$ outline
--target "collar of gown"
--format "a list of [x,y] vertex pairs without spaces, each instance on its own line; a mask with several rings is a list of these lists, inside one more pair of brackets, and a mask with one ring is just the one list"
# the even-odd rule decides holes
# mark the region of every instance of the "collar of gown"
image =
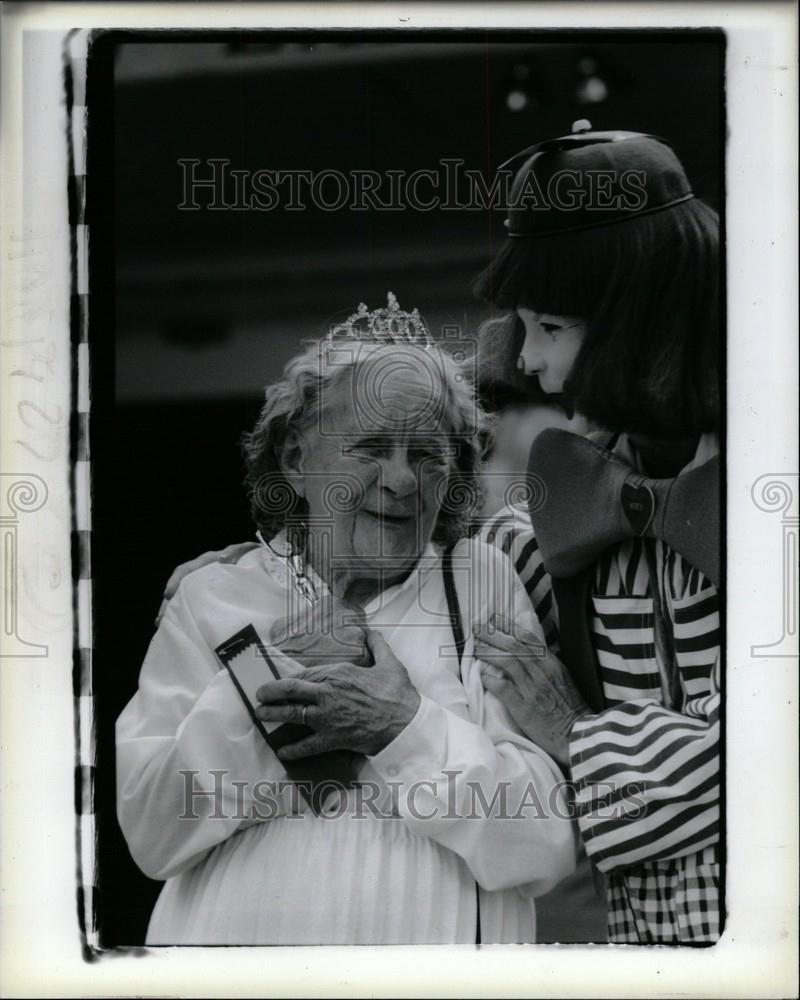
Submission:
[[[412,570],[404,580],[385,589],[364,605],[363,610],[368,616],[379,607],[385,607],[388,602],[398,597],[415,584],[420,572],[424,570],[429,571],[441,563],[441,554],[433,543],[429,542]],[[296,587],[303,593],[303,587],[297,573],[291,566],[289,554],[290,548],[285,530],[282,530],[267,543],[261,541],[266,569],[281,582],[288,586],[293,579]],[[327,584],[309,563],[304,565],[303,574],[312,587],[318,598],[324,596],[330,592]]]

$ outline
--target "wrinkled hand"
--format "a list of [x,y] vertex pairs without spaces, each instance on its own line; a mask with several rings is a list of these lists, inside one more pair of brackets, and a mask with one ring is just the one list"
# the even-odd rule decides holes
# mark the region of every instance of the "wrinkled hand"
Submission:
[[306,667],[342,662],[352,663],[358,666],[371,666],[372,659],[366,644],[366,619],[362,609],[329,594],[310,605],[304,602],[292,615],[275,621],[270,629],[269,642],[297,662]]
[[292,760],[336,749],[346,749],[369,755],[376,754],[396,738],[414,717],[419,706],[420,697],[404,666],[394,655],[380,633],[367,629],[367,642],[375,662],[373,668],[367,669],[348,663],[334,663],[308,668],[302,676],[271,681],[260,687],[256,695],[261,703],[255,714],[263,721],[304,723],[315,731],[311,736],[281,749],[277,755],[283,760]]
[[155,620],[155,628],[159,625],[169,602],[175,594],[182,579],[190,573],[211,563],[236,563],[245,553],[259,546],[256,542],[234,543],[221,550],[207,552],[188,562],[179,565],[172,573],[165,587],[162,601]]
[[481,670],[484,687],[500,699],[521,731],[533,742],[550,754],[563,769],[569,769],[569,737],[575,722],[591,711],[575,687],[564,665],[548,651],[541,639],[498,615],[494,621],[495,629],[490,631],[484,626],[475,626],[475,656],[482,661]]

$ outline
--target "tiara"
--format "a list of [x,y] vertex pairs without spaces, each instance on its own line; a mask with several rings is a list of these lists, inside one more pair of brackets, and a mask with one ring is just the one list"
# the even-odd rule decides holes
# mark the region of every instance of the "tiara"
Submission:
[[411,313],[401,310],[396,296],[390,290],[387,295],[387,307],[369,311],[365,303],[360,303],[356,311],[343,322],[330,327],[327,337],[329,344],[340,338],[376,343],[412,344],[428,349],[435,343],[416,307]]

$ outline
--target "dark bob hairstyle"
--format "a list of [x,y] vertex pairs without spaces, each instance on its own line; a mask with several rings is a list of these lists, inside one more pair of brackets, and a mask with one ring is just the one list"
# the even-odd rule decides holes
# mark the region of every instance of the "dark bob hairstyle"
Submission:
[[720,412],[720,273],[718,217],[712,208],[695,198],[670,208],[601,227],[538,238],[511,238],[475,284],[475,294],[504,309],[528,308],[536,312],[581,316],[587,323],[587,334],[564,389],[576,410],[602,428],[674,440],[718,429]]

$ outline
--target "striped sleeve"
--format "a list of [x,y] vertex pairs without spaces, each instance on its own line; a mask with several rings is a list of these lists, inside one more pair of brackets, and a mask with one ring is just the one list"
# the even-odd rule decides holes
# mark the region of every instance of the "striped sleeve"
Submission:
[[646,862],[682,857],[717,843],[719,832],[719,657],[717,652],[710,679],[707,674],[703,691],[688,699],[681,713],[667,708],[652,699],[631,700],[579,721],[573,729],[570,750],[578,819],[586,850],[599,869],[606,872]]
[[520,507],[508,505],[486,522],[478,533],[478,537],[483,541],[499,548],[513,561],[516,572],[524,586],[543,631],[549,649],[556,655],[560,654],[557,609],[553,595],[551,578],[545,568],[528,512]]

